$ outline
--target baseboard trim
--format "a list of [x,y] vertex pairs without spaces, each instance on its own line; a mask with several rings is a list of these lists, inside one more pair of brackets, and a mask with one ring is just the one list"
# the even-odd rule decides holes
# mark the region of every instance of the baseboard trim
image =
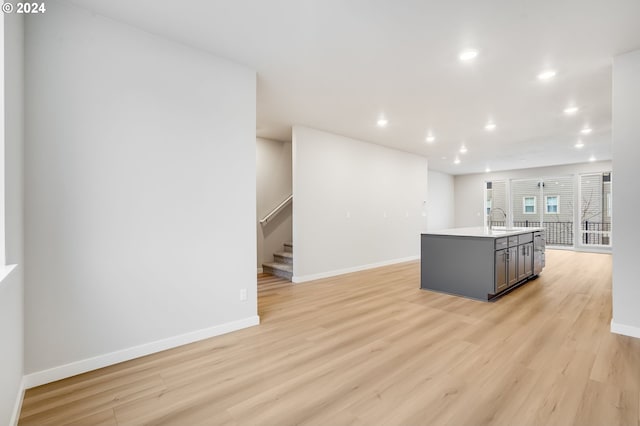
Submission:
[[49,369],[28,374],[24,378],[24,386],[28,389],[87,372],[162,351],[231,332],[257,325],[260,323],[259,315],[255,315],[247,318],[214,326],[209,328],[199,330],[168,338],[113,352],[59,366]]
[[612,318],[611,323],[610,331],[613,333],[627,336],[636,338],[640,338],[640,327],[631,326],[614,322]]
[[259,274],[263,273],[263,269],[264,268],[260,267],[258,268],[257,269],[257,273]]
[[20,385],[16,399],[12,415],[9,425],[17,426],[20,414],[26,388],[25,385],[25,381],[24,376],[21,380]]
[[420,256],[413,256],[368,264],[335,270],[322,273],[299,276],[292,276],[292,283],[300,283],[315,280],[332,277],[345,274],[386,266],[394,264],[417,260],[421,257]]

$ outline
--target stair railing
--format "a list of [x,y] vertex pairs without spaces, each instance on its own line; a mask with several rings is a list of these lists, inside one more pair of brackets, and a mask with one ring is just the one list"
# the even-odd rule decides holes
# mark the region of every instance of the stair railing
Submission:
[[261,225],[265,225],[267,223],[281,211],[285,207],[291,202],[293,198],[293,194],[290,194],[288,197],[261,219],[260,222]]

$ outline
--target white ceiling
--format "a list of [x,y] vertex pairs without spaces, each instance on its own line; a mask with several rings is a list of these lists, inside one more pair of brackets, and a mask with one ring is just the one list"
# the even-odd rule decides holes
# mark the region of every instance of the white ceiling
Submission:
[[[263,137],[290,141],[292,124],[300,124],[428,156],[430,168],[456,174],[530,167],[585,162],[592,155],[599,160],[611,159],[611,65],[613,56],[640,48],[640,1],[636,0],[306,0],[72,0],[79,6],[189,45],[201,48],[255,69],[258,76],[257,111],[257,135]],[[458,53],[469,46],[481,52],[473,63],[461,63]],[[581,128],[587,124],[594,129],[591,135],[581,137],[585,145],[581,150],[574,148]],[[545,68],[557,69],[557,77],[546,83],[535,78]],[[563,109],[572,102],[581,108],[574,117],[564,116]],[[452,162],[463,142],[468,149],[457,166]],[[375,123],[382,113],[389,121],[387,128],[378,128]],[[494,133],[483,130],[489,118],[498,125]],[[429,128],[437,138],[434,144],[424,143]]]

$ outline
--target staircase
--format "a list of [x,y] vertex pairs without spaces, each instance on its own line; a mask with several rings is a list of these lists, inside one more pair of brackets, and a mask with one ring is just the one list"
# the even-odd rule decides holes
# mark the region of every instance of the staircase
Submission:
[[263,272],[279,277],[284,278],[291,281],[293,273],[293,247],[292,243],[283,243],[284,251],[273,254],[274,260],[273,262],[263,263]]

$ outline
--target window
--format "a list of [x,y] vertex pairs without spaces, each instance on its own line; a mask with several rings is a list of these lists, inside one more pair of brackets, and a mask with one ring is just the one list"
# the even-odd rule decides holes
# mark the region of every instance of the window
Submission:
[[546,214],[555,214],[559,213],[559,196],[554,195],[552,196],[545,196],[545,210]]
[[536,197],[534,196],[526,196],[524,197],[523,198],[523,213],[526,214],[536,214]]
[[611,225],[611,172],[605,172],[601,173],[596,173],[584,174],[580,176],[579,189],[580,222],[579,226],[580,232],[579,243],[583,246],[592,246],[611,247]]
[[506,211],[508,207],[507,186],[507,182],[502,180],[496,181],[486,181],[485,190],[485,205],[484,220],[485,226],[507,226],[506,219]]

